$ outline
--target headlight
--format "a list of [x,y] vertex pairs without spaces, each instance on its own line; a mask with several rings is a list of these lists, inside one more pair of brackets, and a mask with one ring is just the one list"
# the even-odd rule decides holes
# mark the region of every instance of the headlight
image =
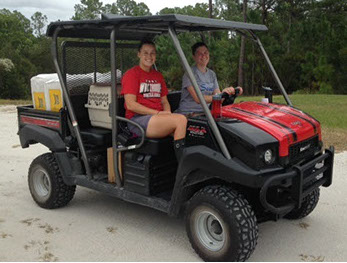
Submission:
[[265,151],[264,154],[264,162],[267,164],[272,164],[274,160],[274,156],[272,150],[269,149]]

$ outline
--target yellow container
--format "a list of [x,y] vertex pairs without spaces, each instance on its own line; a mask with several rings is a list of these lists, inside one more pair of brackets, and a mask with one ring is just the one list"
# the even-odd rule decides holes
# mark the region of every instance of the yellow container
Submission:
[[41,110],[46,110],[46,106],[45,93],[43,92],[33,92],[34,102],[35,108]]
[[58,112],[63,106],[62,101],[62,97],[61,90],[57,89],[50,89],[49,92],[50,103],[51,111],[53,111]]
[[63,106],[62,93],[60,83],[57,74],[53,73],[51,74],[40,74],[31,78],[31,89],[34,107],[35,109],[58,112]]

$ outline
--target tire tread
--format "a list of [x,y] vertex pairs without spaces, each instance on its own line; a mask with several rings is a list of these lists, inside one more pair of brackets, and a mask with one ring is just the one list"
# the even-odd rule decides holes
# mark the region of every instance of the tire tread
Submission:
[[41,165],[50,175],[52,182],[51,181],[52,187],[52,193],[50,198],[45,202],[41,202],[37,201],[32,193],[32,195],[36,203],[41,207],[48,209],[53,209],[65,206],[71,201],[75,193],[76,187],[75,185],[66,185],[64,182],[58,165],[53,154],[51,153],[46,153],[41,155],[34,159],[30,166],[29,170],[29,174],[28,179],[31,172],[35,165]]
[[287,214],[286,216],[285,214],[285,218],[289,219],[293,219],[293,220],[297,219],[301,219],[307,216],[314,210],[318,203],[320,194],[320,189],[318,188],[314,190],[308,195],[303,199],[302,205],[299,209],[295,209]]
[[[201,197],[206,197],[217,200],[217,202],[223,203],[225,211],[234,218],[238,227],[240,240],[238,250],[236,253],[230,253],[223,258],[219,259],[222,261],[246,261],[250,256],[254,250],[257,244],[258,234],[258,227],[257,220],[253,211],[247,200],[243,196],[224,186],[215,185],[217,186],[208,186],[196,192],[189,202],[190,203],[194,200],[198,199]],[[188,235],[193,248],[200,257],[206,261],[216,261],[216,258],[209,258],[204,255],[192,241],[191,233],[188,230]]]

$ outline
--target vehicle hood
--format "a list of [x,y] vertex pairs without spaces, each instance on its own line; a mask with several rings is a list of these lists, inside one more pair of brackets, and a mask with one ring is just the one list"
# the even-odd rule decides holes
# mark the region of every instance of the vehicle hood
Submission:
[[280,104],[257,102],[243,102],[222,107],[222,113],[223,117],[234,118],[248,123],[270,134],[278,140],[280,144],[280,156],[287,156],[289,147],[290,146],[308,139],[316,135],[319,135],[319,141],[321,141],[321,131],[320,124],[317,120],[305,113],[295,108]]

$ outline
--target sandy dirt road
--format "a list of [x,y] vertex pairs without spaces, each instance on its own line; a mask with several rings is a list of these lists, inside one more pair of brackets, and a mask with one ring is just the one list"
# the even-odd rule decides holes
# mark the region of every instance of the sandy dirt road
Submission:
[[[27,173],[29,165],[34,158],[47,150],[44,146],[35,145],[23,150],[20,146],[17,131],[16,111],[14,106],[0,106],[0,113],[0,261],[201,261],[191,247],[185,232],[183,220],[170,218],[161,212],[137,205],[127,203],[85,188],[78,187],[74,199],[64,208],[53,210],[46,210],[37,206],[31,198],[27,184]],[[294,221],[285,220],[264,223],[259,226],[258,246],[249,261],[347,261],[347,255],[347,152],[336,154],[335,170],[333,185],[329,188],[322,188],[320,202],[314,212],[305,219]]]

